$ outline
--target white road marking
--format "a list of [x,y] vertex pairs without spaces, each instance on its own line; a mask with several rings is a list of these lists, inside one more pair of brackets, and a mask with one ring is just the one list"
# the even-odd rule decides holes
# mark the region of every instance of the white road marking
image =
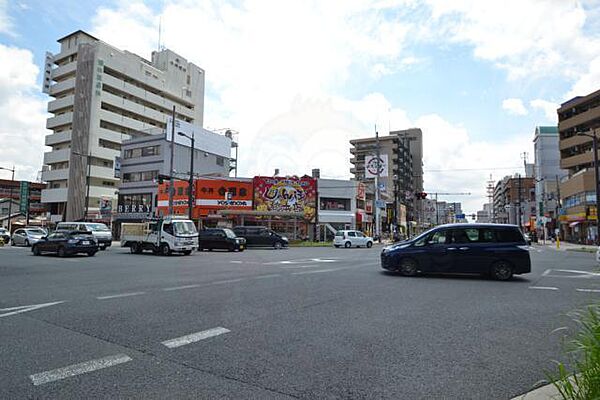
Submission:
[[264,279],[276,277],[280,277],[282,275],[278,274],[269,274],[267,275],[263,275],[254,277],[253,279]]
[[95,297],[99,300],[127,297],[141,295],[145,294],[147,292],[131,292],[129,293],[124,293],[112,295],[102,296]]
[[539,286],[530,286],[529,289],[546,290],[553,290],[555,291],[560,290],[556,287],[553,287]]
[[241,264],[244,262],[242,261],[237,260],[233,260],[231,261],[230,262],[230,263]]
[[320,273],[338,271],[338,270],[347,269],[345,268],[330,268],[332,269],[315,270],[307,271],[295,272],[291,274],[294,275],[298,275],[311,274]]
[[542,276],[546,276],[553,270],[551,269],[547,269],[547,271],[546,269],[542,275]]
[[244,280],[244,278],[239,278],[235,279],[225,280],[211,282],[211,284],[217,285],[218,284],[223,284],[239,282]]
[[22,306],[8,308],[0,309],[0,311],[10,311],[1,315],[0,313],[0,318],[18,314],[39,309],[57,304],[64,303],[64,301],[57,301],[59,302],[54,302],[38,304]]
[[322,266],[318,265],[295,265],[293,266],[283,266],[280,268],[285,269],[290,269],[307,268],[319,268]]
[[207,284],[190,284],[192,285],[188,285],[173,287],[164,288],[161,290],[166,291],[171,291],[187,289],[196,288],[206,285]]
[[131,361],[132,359],[128,356],[124,354],[119,354],[111,356],[72,365],[57,369],[34,374],[30,375],[33,385],[37,386],[51,382],[82,374],[87,373],[106,368]]
[[161,342],[164,345],[169,348],[175,348],[179,347],[212,337],[216,336],[230,332],[227,328],[220,327],[215,328],[187,335],[177,338],[168,340]]
[[600,277],[600,273],[593,272],[589,271],[574,270],[564,269],[553,269],[550,271],[554,271],[573,274],[575,275],[556,275],[552,274],[552,275],[544,273],[544,276],[555,278],[583,279],[590,278],[595,278]]
[[576,291],[583,292],[589,292],[596,293],[600,293],[600,289],[589,289],[581,288],[577,288]]

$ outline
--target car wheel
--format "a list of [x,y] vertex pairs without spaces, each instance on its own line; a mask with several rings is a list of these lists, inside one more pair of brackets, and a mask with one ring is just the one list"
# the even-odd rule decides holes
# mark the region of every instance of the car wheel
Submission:
[[182,252],[184,253],[183,254],[187,256],[191,254],[193,252],[190,250],[186,250]]
[[103,251],[107,249],[107,246],[100,246],[99,249]]
[[39,256],[41,253],[38,246],[34,245],[32,249],[33,255],[35,256]]
[[345,248],[349,248],[351,247],[351,243],[352,242],[349,241],[345,242],[344,246]]
[[16,246],[15,242],[13,242],[15,241],[11,239],[11,246]]
[[66,252],[64,248],[65,247],[59,247],[57,253],[59,257],[64,257],[66,256]]
[[498,261],[492,265],[491,272],[491,277],[497,280],[504,281],[511,279],[513,274],[513,270],[511,265],[505,261]]
[[341,246],[339,245],[334,245],[335,248],[339,248]]
[[282,246],[281,242],[276,242],[274,244],[274,248],[277,250],[279,250],[283,247]]
[[366,246],[367,248],[371,248],[373,244],[370,240],[369,242],[367,242]]
[[87,252],[87,254],[90,258],[91,257],[95,256],[96,252],[97,251],[91,251]]
[[164,256],[168,256],[172,253],[171,252],[169,245],[167,243],[163,243],[160,247],[160,254]]
[[29,240],[27,238],[24,243],[25,246],[28,247],[30,246]]
[[398,269],[399,272],[404,276],[414,276],[416,275],[418,271],[417,264],[414,260],[407,258],[402,260]]

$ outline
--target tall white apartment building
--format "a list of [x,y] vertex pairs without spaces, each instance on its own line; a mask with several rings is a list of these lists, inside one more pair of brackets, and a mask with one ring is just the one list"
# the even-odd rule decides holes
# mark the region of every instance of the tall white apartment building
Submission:
[[53,98],[48,104],[48,112],[54,115],[47,120],[46,128],[52,131],[45,139],[45,144],[52,149],[44,154],[42,179],[48,183],[48,188],[42,191],[42,202],[47,203],[53,220],[76,220],[96,217],[100,209],[100,202],[115,199],[119,181],[119,159],[122,141],[164,130],[175,106],[177,119],[202,127],[203,119],[205,75],[202,69],[168,49],[153,52],[150,61],[135,54],[121,50],[99,40],[85,32],[79,30],[59,39],[60,52],[56,54],[47,53],[43,91]]

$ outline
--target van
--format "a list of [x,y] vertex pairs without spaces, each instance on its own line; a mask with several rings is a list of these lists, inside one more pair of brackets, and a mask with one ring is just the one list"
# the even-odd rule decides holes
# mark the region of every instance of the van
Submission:
[[246,247],[272,247],[276,249],[280,249],[284,247],[288,247],[289,243],[287,237],[281,235],[265,227],[257,226],[240,226],[232,228],[236,236],[246,238]]
[[94,237],[97,241],[100,249],[104,250],[112,245],[112,235],[111,231],[109,227],[103,223],[89,222],[59,222],[57,225],[56,230],[73,231],[86,231],[91,232]]
[[413,276],[419,273],[464,273],[488,275],[497,280],[510,280],[514,274],[523,274],[531,272],[531,264],[528,243],[518,226],[501,224],[450,224],[436,227],[412,239],[384,248],[381,254],[381,265],[384,269],[396,272],[406,276]]

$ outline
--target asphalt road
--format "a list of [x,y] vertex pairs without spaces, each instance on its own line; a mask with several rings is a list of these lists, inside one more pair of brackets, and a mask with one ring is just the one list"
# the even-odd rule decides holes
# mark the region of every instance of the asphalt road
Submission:
[[250,250],[242,253],[208,252],[185,256],[132,255],[117,247],[90,257],[32,257],[28,248],[0,248],[0,398],[124,398],[381,399],[507,399],[529,390],[560,355],[562,327],[571,325],[565,313],[600,299],[600,276],[592,254],[557,251],[536,246],[532,252],[533,272],[506,283],[475,277],[434,276],[406,278],[385,273],[378,266],[379,247],[370,249],[299,248],[284,250]]

